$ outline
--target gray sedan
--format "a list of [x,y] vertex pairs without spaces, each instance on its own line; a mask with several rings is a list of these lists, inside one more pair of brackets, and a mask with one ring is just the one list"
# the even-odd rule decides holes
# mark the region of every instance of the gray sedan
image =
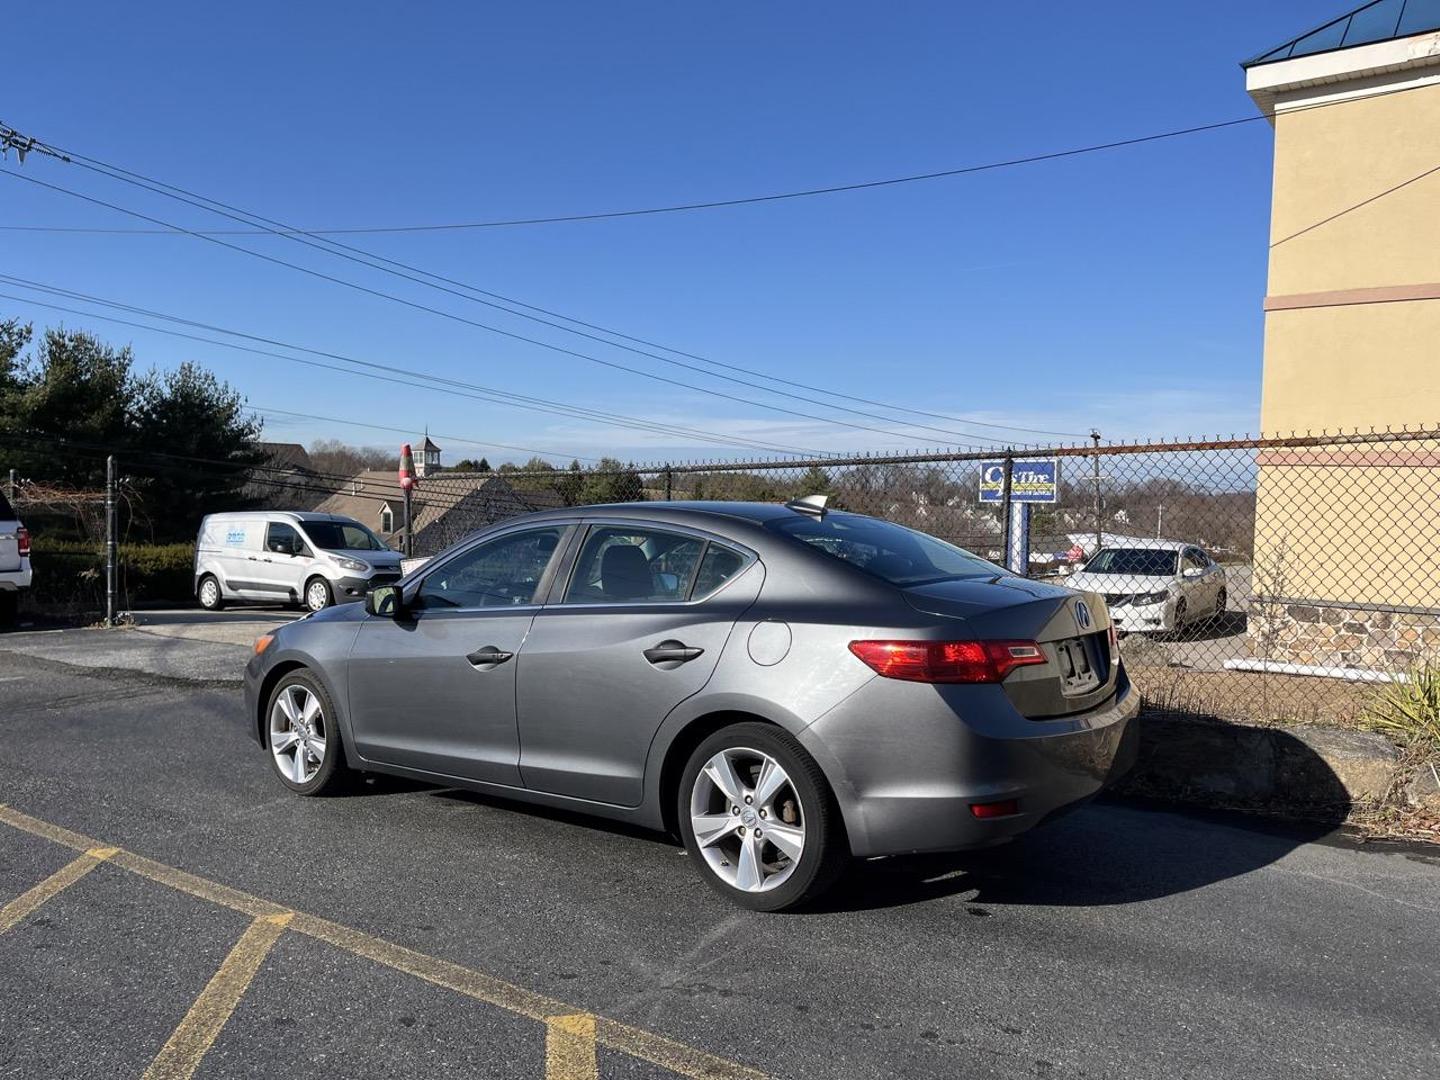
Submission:
[[632,822],[679,835],[704,879],[745,908],[780,911],[810,901],[833,883],[850,858],[958,850],[1007,841],[1102,789],[1132,762],[1138,695],[1127,680],[1102,598],[1018,577],[954,546],[912,529],[802,501],[785,505],[707,502],[601,506],[542,512],[506,521],[443,553],[398,584],[375,589],[364,604],[325,609],[260,638],[246,672],[247,723],[284,785],[301,795],[331,794],[356,772],[384,772]]

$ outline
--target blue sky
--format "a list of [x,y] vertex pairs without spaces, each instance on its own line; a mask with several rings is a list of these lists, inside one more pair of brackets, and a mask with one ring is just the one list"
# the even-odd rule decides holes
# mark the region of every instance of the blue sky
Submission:
[[[304,228],[493,220],[725,198],[943,169],[1251,115],[1238,61],[1339,13],[1343,5],[1316,1],[1082,4],[864,3],[270,3],[219,6],[166,2],[16,5],[7,14],[7,59],[0,71],[0,119],[31,135]],[[1262,122],[1116,152],[901,187],[686,214],[508,229],[346,238],[374,252],[701,356],[828,388],[955,417],[1123,438],[1253,430],[1257,419],[1272,131]],[[571,337],[307,251],[284,238],[246,238],[245,245],[472,318],[736,396],[898,432],[890,435],[788,416],[612,370],[360,294],[187,237],[0,232],[0,271],[311,347],[632,416],[830,452],[962,443],[902,422],[959,427],[909,415],[891,425],[763,393]],[[143,366],[203,361],[259,405],[573,454],[659,460],[733,455],[699,439],[613,428],[319,371],[66,315],[63,321],[134,345]],[[0,177],[0,224],[129,227],[141,222]],[[24,173],[198,229],[230,224],[73,167],[32,156]],[[271,418],[268,438],[389,444],[398,436],[324,421]],[[0,314],[57,322],[57,314],[0,299]],[[450,454],[525,455],[441,441]]]

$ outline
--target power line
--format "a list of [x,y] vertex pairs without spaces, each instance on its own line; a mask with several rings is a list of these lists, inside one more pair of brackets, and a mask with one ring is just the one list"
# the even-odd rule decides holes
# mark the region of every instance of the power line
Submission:
[[1378,201],[1426,178],[1440,172],[1440,165],[1436,165],[1414,176],[1361,201],[1273,242],[1270,246],[1273,249]]
[[[195,231],[101,199],[7,169],[0,169],[0,175],[20,180],[137,218],[166,226],[178,232],[366,294],[555,352],[700,393],[779,413],[895,437],[895,432],[752,400],[649,372],[497,327],[295,263],[213,237],[201,235]],[[993,442],[1004,442],[984,436],[971,436]]]
[[[1264,119],[1264,115],[1254,115],[1105,142],[954,168],[867,181],[823,186],[785,192],[621,210],[471,222],[373,227],[322,228],[292,231],[309,235],[339,235],[451,231],[541,225],[651,216],[794,200],[841,193],[876,189],[955,177],[1104,152],[1243,125]],[[206,235],[256,235],[271,232],[265,229],[211,230]],[[36,231],[147,232],[153,230],[86,230],[31,226]],[[10,229],[25,229],[25,226],[5,226]],[[72,151],[64,152],[78,158]]]
[[[279,236],[334,256],[554,329],[710,377],[826,408],[946,436],[987,439],[976,432],[934,427],[836,404],[749,381],[624,343],[633,342],[717,367],[836,398],[937,419],[966,426],[1081,439],[1082,434],[969,420],[890,404],[778,377],[759,370],[712,360],[555,312],[338,241],[333,241],[264,216],[100,160],[74,153],[68,160],[97,173],[232,220],[264,223],[260,233]],[[613,341],[586,331],[591,330],[623,340]],[[653,377],[650,373],[622,366],[627,371]],[[828,418],[816,418],[836,423],[845,423]],[[765,409],[772,406],[749,402]],[[200,235],[215,235],[198,229]],[[526,312],[539,312],[544,318]]]
[[[393,372],[389,366],[202,323],[0,273],[0,280],[49,294],[70,297],[116,309],[312,354],[338,359],[374,371],[360,371],[173,330],[11,294],[0,294],[6,299],[235,350],[396,384],[412,389],[444,390],[447,394],[598,423],[684,438],[703,438],[724,444],[801,456],[810,455],[826,456],[821,452],[787,447],[758,440],[636,418],[486,387],[410,369],[409,374],[421,383],[375,372]],[[546,454],[557,457],[571,456],[552,451],[537,451],[526,448],[526,452]]]

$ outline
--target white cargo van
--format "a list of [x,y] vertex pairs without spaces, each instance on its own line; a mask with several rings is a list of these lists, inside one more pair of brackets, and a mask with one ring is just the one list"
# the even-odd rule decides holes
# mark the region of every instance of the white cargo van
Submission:
[[369,589],[401,579],[400,556],[363,524],[341,515],[283,510],[209,514],[202,520],[197,540],[194,577],[195,593],[202,607],[216,611],[228,600],[297,602],[316,612],[333,604],[363,600]]

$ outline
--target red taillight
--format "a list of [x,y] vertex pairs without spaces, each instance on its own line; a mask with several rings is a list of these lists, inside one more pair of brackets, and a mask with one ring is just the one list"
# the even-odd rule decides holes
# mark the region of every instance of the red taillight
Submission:
[[974,818],[983,820],[1017,815],[1020,811],[1018,800],[1011,799],[1001,801],[982,803],[971,803],[970,810]]
[[1047,662],[1044,654],[1034,641],[963,641],[941,642],[882,640],[862,640],[850,642],[849,650],[880,676],[902,680],[935,683],[996,683],[1002,681],[1014,668]]
[[27,529],[21,526],[17,533],[18,554],[21,558],[30,556],[30,537]]

